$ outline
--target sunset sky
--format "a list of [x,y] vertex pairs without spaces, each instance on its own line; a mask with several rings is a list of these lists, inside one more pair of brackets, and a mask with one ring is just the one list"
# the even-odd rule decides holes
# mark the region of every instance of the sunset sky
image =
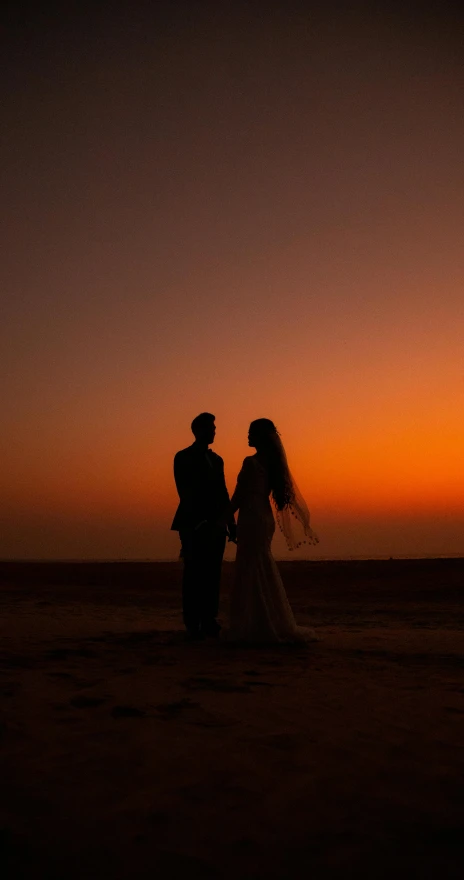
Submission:
[[200,410],[216,414],[216,451],[223,456],[230,491],[246,454],[248,422],[257,417],[272,418],[280,430],[294,475],[309,505],[321,545],[298,554],[311,557],[464,554],[464,117],[463,20],[445,3],[403,8],[399,14],[373,3],[347,10],[291,1],[284,3],[170,3],[96,4],[93,16],[70,5],[59,19],[46,12],[12,13],[3,35],[2,224],[6,241],[1,271],[2,512],[0,558],[175,558],[179,539],[168,529],[178,500],[172,474],[172,455],[192,441],[189,424]]

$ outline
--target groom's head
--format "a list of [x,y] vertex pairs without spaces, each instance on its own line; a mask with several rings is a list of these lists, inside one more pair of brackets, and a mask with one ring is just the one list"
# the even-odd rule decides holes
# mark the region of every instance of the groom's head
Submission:
[[195,437],[196,441],[203,443],[209,444],[213,443],[216,431],[215,422],[215,415],[205,412],[194,418],[191,424],[191,429]]

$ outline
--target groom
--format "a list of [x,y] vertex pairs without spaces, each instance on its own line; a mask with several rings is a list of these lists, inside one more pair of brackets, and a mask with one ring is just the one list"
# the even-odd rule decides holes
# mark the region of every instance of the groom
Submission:
[[192,422],[191,429],[195,439],[192,445],[178,452],[174,459],[174,476],[180,500],[171,528],[179,531],[184,566],[182,595],[183,603],[183,618],[188,638],[195,639],[218,635],[221,628],[217,621],[221,568],[227,533],[230,540],[235,540],[236,532],[235,520],[229,511],[229,497],[225,483],[223,459],[208,448],[214,441],[216,431],[215,416],[209,413],[201,413]]

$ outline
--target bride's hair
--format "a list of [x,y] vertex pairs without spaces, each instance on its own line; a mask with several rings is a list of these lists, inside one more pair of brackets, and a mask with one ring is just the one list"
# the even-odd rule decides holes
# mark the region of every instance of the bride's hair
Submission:
[[310,514],[305,501],[298,489],[289,469],[285,452],[279,433],[271,419],[257,419],[251,423],[249,433],[250,445],[255,446],[267,465],[271,498],[275,506],[275,518],[286,540],[289,550],[293,550],[304,544],[316,544],[320,541],[310,526]]
[[281,511],[292,503],[294,496],[292,479],[290,475],[284,449],[278,432],[273,422],[265,417],[253,421],[250,425],[250,434],[256,442],[256,447],[265,458],[268,466],[269,485],[272,498],[276,506],[277,510]]

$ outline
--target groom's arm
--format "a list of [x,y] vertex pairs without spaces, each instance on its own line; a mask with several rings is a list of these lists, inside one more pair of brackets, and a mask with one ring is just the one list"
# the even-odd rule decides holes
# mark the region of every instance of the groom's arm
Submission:
[[185,455],[180,452],[174,456],[174,476],[177,490],[184,514],[192,516],[194,508],[194,497],[192,472],[191,463]]
[[195,531],[201,527],[208,520],[199,518],[198,509],[198,492],[196,487],[195,474],[195,464],[190,457],[181,452],[177,453],[174,459],[174,477],[180,501],[181,517],[189,527]]
[[177,453],[174,458],[174,475],[176,486],[180,500],[183,502],[190,493],[191,487],[191,481],[188,479],[189,475],[184,458],[181,453]]

